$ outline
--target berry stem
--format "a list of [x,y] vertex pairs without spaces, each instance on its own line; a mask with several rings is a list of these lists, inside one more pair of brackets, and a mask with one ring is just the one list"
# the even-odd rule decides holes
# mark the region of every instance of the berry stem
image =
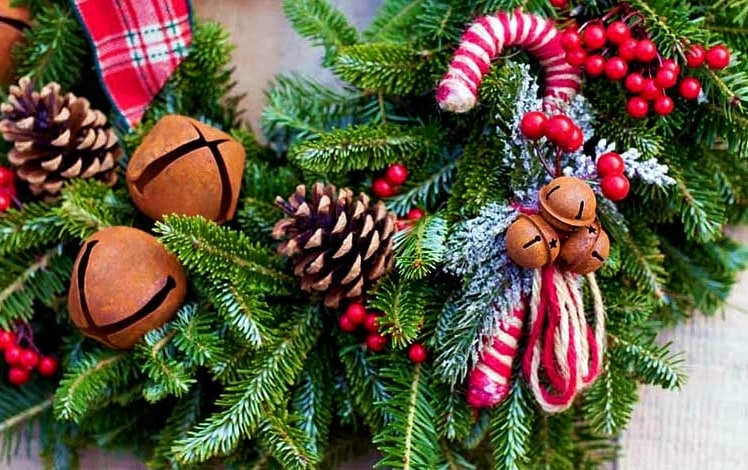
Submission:
[[537,143],[533,143],[533,147],[536,155],[543,166],[547,172],[552,178],[555,177],[555,173],[552,168],[544,157]]

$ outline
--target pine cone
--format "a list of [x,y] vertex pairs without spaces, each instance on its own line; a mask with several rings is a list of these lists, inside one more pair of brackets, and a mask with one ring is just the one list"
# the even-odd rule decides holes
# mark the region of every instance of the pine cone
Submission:
[[289,217],[282,219],[275,224],[272,235],[277,239],[286,239],[279,247],[279,253],[294,258],[296,275],[301,277],[301,289],[310,292],[318,291],[325,294],[324,303],[331,308],[337,308],[343,297],[352,300],[358,299],[369,286],[388,271],[393,262],[393,236],[395,229],[395,216],[387,211],[383,203],[379,202],[371,206],[368,196],[364,194],[354,197],[351,190],[343,189],[338,193],[335,186],[318,183],[312,187],[311,201],[306,200],[306,186],[298,186],[296,192],[286,201],[279,197],[275,201]]
[[51,83],[36,92],[30,78],[25,77],[19,80],[18,86],[11,86],[8,101],[0,105],[0,132],[6,140],[16,143],[8,155],[9,162],[17,168],[17,174],[20,179],[27,181],[33,194],[51,196],[57,194],[66,180],[77,177],[84,178],[94,177],[111,186],[116,182],[116,163],[122,152],[117,143],[117,137],[113,130],[107,126],[107,118],[101,111],[91,109],[88,99],[77,97],[71,93],[61,96],[59,84]]

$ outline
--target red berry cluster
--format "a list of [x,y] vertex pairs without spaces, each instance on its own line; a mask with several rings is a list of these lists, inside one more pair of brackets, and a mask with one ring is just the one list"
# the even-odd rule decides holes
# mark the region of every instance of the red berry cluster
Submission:
[[621,155],[615,152],[608,152],[599,156],[596,164],[598,173],[601,178],[601,189],[604,196],[610,200],[615,202],[623,200],[628,195],[630,188],[630,182],[624,173],[625,169],[625,163]]
[[540,111],[531,111],[524,115],[520,123],[520,130],[523,136],[531,140],[537,140],[544,137],[561,149],[566,152],[573,152],[579,149],[584,143],[584,137],[582,129],[572,119],[565,115],[559,114],[548,116],[544,113]]
[[425,211],[420,208],[416,207],[409,210],[404,219],[398,219],[396,222],[396,228],[398,231],[406,229],[408,227],[416,221],[421,219],[425,215]]
[[12,206],[12,202],[16,195],[15,182],[15,176],[14,172],[6,167],[0,166],[0,213],[7,211]]
[[400,163],[394,163],[387,168],[383,177],[375,179],[372,185],[372,191],[378,198],[385,198],[393,196],[398,192],[399,187],[406,182],[408,175],[407,167]]
[[[339,319],[339,325],[341,330],[346,333],[352,334],[357,332],[361,326],[366,333],[365,342],[367,349],[375,353],[383,352],[389,341],[388,338],[380,333],[379,328],[379,319],[381,315],[374,312],[367,311],[365,307],[360,303],[350,303]],[[422,363],[427,357],[427,352],[424,346],[419,343],[414,343],[409,347],[408,356],[413,363]]]
[[27,346],[22,346],[24,338],[12,331],[0,329],[0,351],[4,351],[4,360],[10,367],[8,374],[8,380],[13,384],[17,386],[25,385],[30,379],[32,370],[36,369],[42,377],[53,377],[57,372],[59,367],[58,361],[52,356],[41,355],[33,342],[26,340]]
[[[680,66],[672,59],[662,57],[653,41],[645,37],[635,38],[631,27],[624,20],[613,21],[606,26],[602,20],[594,20],[583,25],[579,30],[572,28],[565,31],[561,37],[561,45],[566,54],[566,60],[570,65],[582,67],[587,75],[591,77],[605,76],[610,81],[621,82],[630,95],[626,107],[628,114],[635,118],[645,118],[649,113],[651,103],[655,113],[661,116],[669,115],[674,109],[675,104],[668,91],[676,87],[681,97],[687,100],[695,100],[701,92],[701,83],[695,77],[685,77],[679,81],[681,70]],[[696,68],[706,62],[709,67],[716,70],[725,68],[730,62],[730,51],[723,45],[714,46],[708,52],[698,45],[693,45],[687,55],[687,66]]]

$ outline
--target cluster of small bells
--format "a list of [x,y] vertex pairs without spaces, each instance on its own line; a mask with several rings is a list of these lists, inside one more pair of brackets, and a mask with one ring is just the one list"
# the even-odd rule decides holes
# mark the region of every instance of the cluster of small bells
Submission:
[[30,380],[32,371],[36,370],[42,377],[52,377],[58,372],[59,364],[55,357],[41,354],[33,340],[33,332],[28,324],[21,324],[17,330],[0,329],[0,349],[3,353],[4,362],[9,366],[8,375],[9,382],[17,386],[24,385]]
[[556,262],[561,269],[580,274],[587,274],[598,270],[609,256],[610,244],[608,236],[596,220],[596,200],[593,190],[579,178],[563,176],[554,179],[539,191],[539,214],[521,214],[509,227],[506,234],[505,243],[508,254],[515,263],[525,268],[532,269],[540,268]]

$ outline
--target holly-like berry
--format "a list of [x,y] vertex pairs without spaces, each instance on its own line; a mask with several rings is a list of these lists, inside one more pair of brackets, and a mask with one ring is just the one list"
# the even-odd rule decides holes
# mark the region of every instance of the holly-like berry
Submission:
[[706,62],[709,68],[713,70],[720,70],[726,68],[730,62],[730,50],[724,45],[714,45],[706,53]]
[[656,58],[658,53],[656,45],[650,39],[644,39],[639,41],[636,47],[635,54],[636,59],[642,62],[646,63],[650,62]]
[[17,386],[21,386],[27,383],[30,379],[30,370],[18,367],[11,367],[8,374],[8,379],[10,383]]
[[0,166],[0,187],[9,187],[13,184],[15,179],[15,175],[13,171],[6,167]]
[[348,333],[352,333],[356,331],[357,326],[351,319],[348,315],[344,314],[339,317],[338,321],[341,331]]
[[400,231],[405,230],[411,226],[411,221],[410,221],[403,219],[397,219],[395,223],[395,225],[396,231]]
[[35,351],[31,349],[24,349],[21,353],[20,359],[19,360],[19,364],[23,367],[28,369],[32,369],[36,367],[39,361],[39,354]]
[[657,114],[661,116],[665,116],[670,114],[674,109],[674,101],[669,97],[665,95],[662,95],[654,101],[654,109]]
[[0,213],[6,211],[11,207],[12,201],[11,197],[8,193],[8,192],[2,189],[0,189]]
[[637,94],[641,92],[643,88],[645,78],[638,72],[633,72],[626,77],[624,84],[625,88],[630,92],[634,94]]
[[371,333],[377,333],[379,330],[379,318],[380,316],[374,313],[368,313],[364,321],[363,325],[366,330]]
[[567,116],[562,114],[558,114],[550,117],[546,123],[545,132],[546,137],[553,143],[560,146],[564,144],[570,136],[570,134],[575,125],[571,119]]
[[563,50],[566,52],[577,50],[582,48],[582,41],[581,37],[577,31],[571,30],[567,30],[561,35],[560,42]]
[[606,63],[605,59],[602,55],[596,54],[588,57],[585,62],[585,72],[592,77],[596,77],[601,75],[605,71]]
[[608,199],[615,202],[623,200],[628,195],[630,188],[630,183],[627,177],[621,174],[616,175],[611,175],[604,177],[601,181],[601,189],[604,196]]
[[575,125],[566,141],[561,145],[562,149],[566,152],[574,152],[582,146],[584,142],[584,136],[581,128]]
[[669,70],[675,73],[676,77],[680,74],[681,70],[681,67],[672,59],[667,59],[662,62],[660,69],[665,70]]
[[586,51],[581,48],[566,52],[566,59],[569,64],[575,67],[580,67],[584,65],[587,59],[587,55]]
[[609,25],[606,29],[606,35],[608,40],[613,44],[618,45],[630,38],[631,32],[629,26],[625,23],[621,21],[615,21]]
[[605,65],[605,73],[608,79],[614,81],[618,81],[623,79],[627,75],[628,69],[628,63],[620,57],[611,57]]
[[538,111],[530,111],[523,116],[520,125],[520,130],[523,136],[532,140],[537,140],[544,136],[546,123],[548,119],[545,113]]
[[367,314],[366,310],[362,304],[358,303],[352,303],[348,305],[344,314],[354,325],[359,325],[363,324],[366,318]]
[[599,176],[604,177],[611,175],[623,174],[625,167],[625,163],[621,155],[616,152],[606,152],[598,157],[596,165]]
[[686,58],[686,63],[689,68],[696,68],[700,67],[704,64],[706,57],[706,51],[703,46],[697,44],[693,44],[685,54]]
[[382,198],[393,197],[396,193],[395,189],[387,179],[383,178],[378,178],[373,181],[372,187],[372,191],[377,197]]
[[676,72],[670,69],[660,68],[657,73],[655,77],[655,82],[658,87],[662,89],[668,89],[676,85],[678,76]]
[[413,343],[408,350],[408,357],[411,362],[418,364],[423,363],[427,358],[428,354],[426,348],[422,344],[418,343]]
[[40,375],[44,377],[49,377],[53,376],[57,373],[59,368],[59,364],[56,358],[49,356],[42,356],[37,366],[37,369]]
[[636,52],[638,48],[638,40],[631,38],[624,41],[619,45],[618,50],[618,55],[622,58],[628,62],[633,62],[636,58]]
[[16,344],[6,347],[4,357],[6,363],[11,366],[20,364],[20,361],[23,350],[21,347]]
[[628,100],[626,108],[629,115],[633,117],[638,119],[643,118],[647,116],[649,110],[649,106],[648,102],[644,98],[638,97],[633,97]]
[[605,28],[600,24],[591,24],[582,32],[582,41],[587,48],[591,50],[600,49],[604,47],[607,39]]
[[16,344],[16,335],[12,331],[4,330],[0,330],[0,351],[6,350],[7,348]]
[[409,211],[406,215],[406,219],[411,220],[420,220],[425,215],[425,211],[422,209],[417,207],[409,210]]
[[654,79],[646,78],[644,80],[641,92],[641,96],[645,99],[649,101],[654,101],[662,95],[663,91],[656,83]]
[[562,9],[567,7],[568,5],[568,0],[550,0],[550,4],[555,8],[558,9]]
[[385,179],[393,186],[399,186],[405,183],[406,179],[407,181],[408,173],[407,168],[403,165],[399,163],[394,163],[388,167],[385,173]]
[[679,88],[679,92],[681,96],[685,99],[690,100],[696,100],[701,92],[701,84],[699,80],[695,78],[691,77],[687,77],[680,82]]
[[369,350],[373,352],[379,352],[383,351],[386,346],[388,341],[386,337],[378,333],[370,333],[366,338],[366,345]]

